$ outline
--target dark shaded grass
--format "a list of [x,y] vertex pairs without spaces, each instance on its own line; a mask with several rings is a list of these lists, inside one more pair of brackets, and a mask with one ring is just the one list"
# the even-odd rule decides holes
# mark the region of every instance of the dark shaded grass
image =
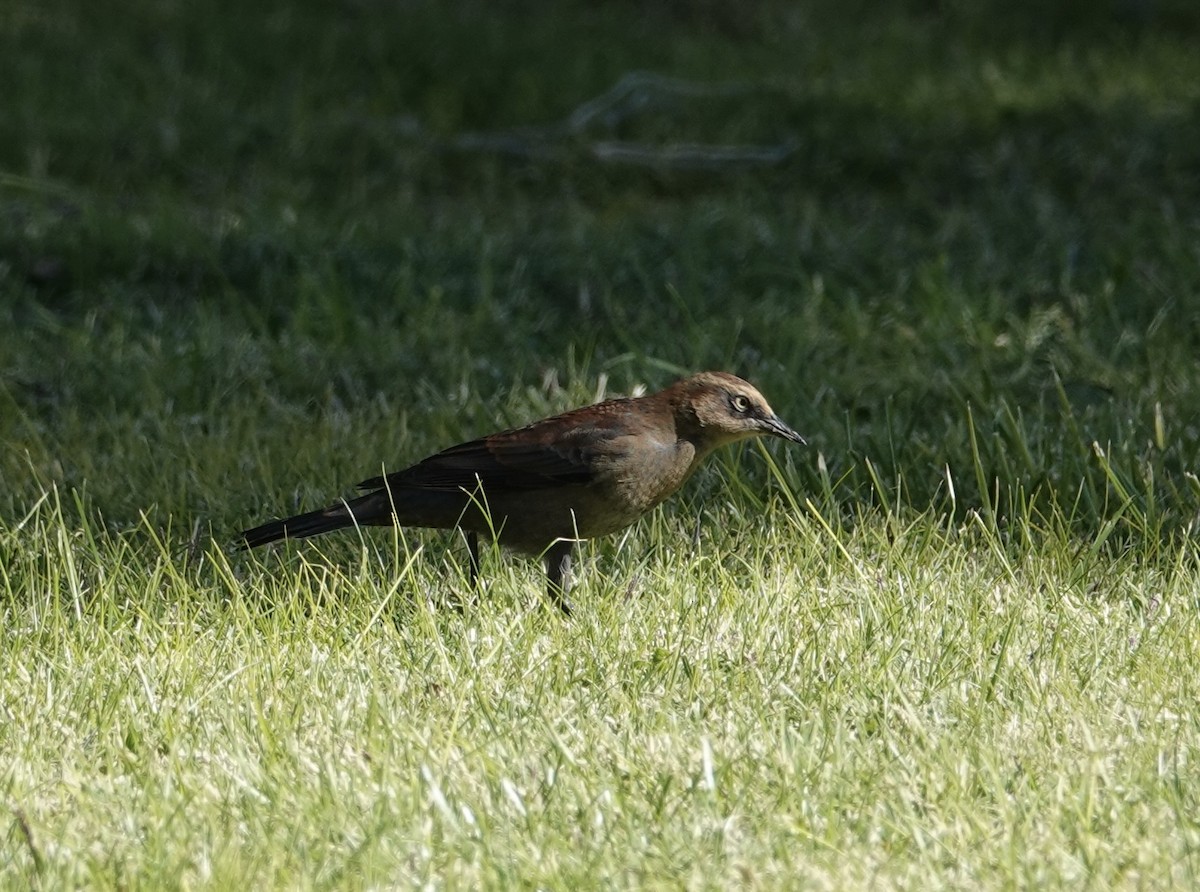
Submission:
[[[1196,517],[1196,403],[1198,190],[1194,12],[1172,3],[1017,9],[912,3],[858,9],[757,3],[736,28],[716,6],[602,4],[546,15],[465,3],[250,10],[238,6],[14,7],[2,35],[12,99],[0,113],[16,137],[0,147],[5,348],[0,405],[6,419],[5,512],[15,518],[52,482],[84,490],[110,524],[131,525],[150,504],[224,531],[266,494],[301,486],[280,508],[338,492],[342,480],[484,431],[588,400],[600,375],[618,392],[701,367],[728,367],[759,380],[779,410],[811,436],[823,463],[789,456],[786,483],[800,492],[824,492],[838,515],[887,500],[920,512],[945,505],[957,522],[977,511],[1001,525],[1060,515],[1075,534],[1125,543],[1185,535]],[[519,160],[453,149],[457,134],[550,124],[636,68],[752,87],[746,94],[664,103],[563,139],[553,159]],[[585,152],[590,138],[792,145],[793,153],[776,168],[697,172],[601,165]]]

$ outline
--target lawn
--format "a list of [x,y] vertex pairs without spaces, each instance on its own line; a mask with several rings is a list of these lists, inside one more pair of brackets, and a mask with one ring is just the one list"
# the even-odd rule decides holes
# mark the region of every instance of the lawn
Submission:
[[[1200,53],[1200,14],[1185,0],[1020,3],[650,2],[299,2],[286,6],[14,0],[0,11],[0,776],[0,888],[1192,888],[1200,879],[1200,557]],[[486,590],[470,603],[464,546],[454,534],[377,530],[244,553],[229,547],[239,529],[346,496],[355,482],[462,440],[614,394],[645,392],[707,367],[746,375],[811,445],[759,444],[724,451],[676,498],[621,536],[583,547],[571,621],[546,608],[537,563],[495,551],[484,555]]]

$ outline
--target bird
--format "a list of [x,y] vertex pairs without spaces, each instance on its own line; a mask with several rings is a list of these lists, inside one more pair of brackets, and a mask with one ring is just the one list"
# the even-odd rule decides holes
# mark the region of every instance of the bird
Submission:
[[471,585],[479,582],[479,537],[488,537],[513,550],[541,557],[546,567],[548,599],[569,617],[573,609],[567,597],[574,544],[622,531],[676,492],[717,447],[765,434],[803,445],[806,440],[780,418],[753,384],[727,372],[709,371],[691,375],[647,396],[611,399],[449,447],[405,469],[363,480],[357,487],[364,494],[312,511],[247,529],[238,538],[243,550],[289,538],[300,539],[344,528],[389,525],[463,530],[468,542]]

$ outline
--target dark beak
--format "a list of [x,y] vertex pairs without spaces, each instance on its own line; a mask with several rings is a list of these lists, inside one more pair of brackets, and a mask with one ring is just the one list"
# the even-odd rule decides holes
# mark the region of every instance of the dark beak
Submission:
[[799,434],[782,421],[777,415],[771,415],[763,421],[765,432],[802,445],[806,445],[806,440]]

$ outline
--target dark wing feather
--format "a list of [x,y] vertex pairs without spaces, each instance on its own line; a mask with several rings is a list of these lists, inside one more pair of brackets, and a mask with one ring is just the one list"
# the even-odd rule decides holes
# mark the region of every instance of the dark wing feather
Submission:
[[623,433],[615,417],[607,413],[591,413],[590,417],[584,415],[588,408],[532,424],[526,428],[503,432],[448,448],[402,471],[365,480],[358,487],[365,489],[409,487],[450,491],[473,490],[481,483],[486,491],[494,493],[506,490],[531,490],[558,486],[587,484],[595,478],[597,456],[616,458],[612,441]]

